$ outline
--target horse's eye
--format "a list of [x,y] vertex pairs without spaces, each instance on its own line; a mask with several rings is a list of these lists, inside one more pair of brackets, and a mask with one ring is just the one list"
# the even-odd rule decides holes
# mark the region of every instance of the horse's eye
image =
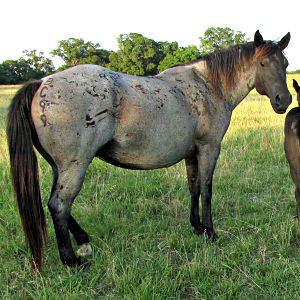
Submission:
[[264,63],[262,62],[260,62],[260,64],[263,68],[264,67]]

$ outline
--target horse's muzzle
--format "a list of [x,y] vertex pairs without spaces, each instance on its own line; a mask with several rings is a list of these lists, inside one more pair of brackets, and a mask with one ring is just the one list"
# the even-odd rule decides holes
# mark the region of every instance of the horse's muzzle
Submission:
[[292,102],[292,97],[290,93],[287,94],[283,95],[281,95],[277,94],[274,99],[275,100],[271,101],[272,106],[275,112],[279,114],[284,114],[286,111],[288,107]]

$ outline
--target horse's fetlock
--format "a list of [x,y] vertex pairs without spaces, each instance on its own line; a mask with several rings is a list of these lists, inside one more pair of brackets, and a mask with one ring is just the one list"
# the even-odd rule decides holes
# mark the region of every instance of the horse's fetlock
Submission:
[[199,216],[195,216],[191,215],[190,218],[190,222],[193,227],[198,227],[202,225],[200,221],[200,217]]

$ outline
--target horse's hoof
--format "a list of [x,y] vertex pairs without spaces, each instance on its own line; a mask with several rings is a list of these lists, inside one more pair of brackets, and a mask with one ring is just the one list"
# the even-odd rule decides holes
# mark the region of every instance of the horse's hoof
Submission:
[[213,231],[209,230],[206,230],[208,236],[207,241],[207,243],[213,243],[218,239],[218,235]]
[[82,257],[91,255],[92,253],[92,249],[89,243],[85,243],[84,245],[83,243],[77,251],[77,255]]
[[214,233],[210,239],[212,243],[214,242],[219,238],[217,234]]
[[82,263],[79,267],[80,270],[87,271],[90,269],[91,264],[90,263],[86,261],[87,262]]

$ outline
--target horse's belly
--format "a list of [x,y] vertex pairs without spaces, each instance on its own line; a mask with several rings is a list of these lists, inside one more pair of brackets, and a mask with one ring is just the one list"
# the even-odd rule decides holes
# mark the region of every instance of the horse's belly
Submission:
[[166,167],[173,165],[181,160],[190,156],[194,153],[195,147],[191,136],[182,136],[178,135],[177,137],[168,137],[157,139],[142,139],[136,138],[127,140],[113,140],[98,151],[97,156],[114,165],[126,168],[135,169],[154,169]]

